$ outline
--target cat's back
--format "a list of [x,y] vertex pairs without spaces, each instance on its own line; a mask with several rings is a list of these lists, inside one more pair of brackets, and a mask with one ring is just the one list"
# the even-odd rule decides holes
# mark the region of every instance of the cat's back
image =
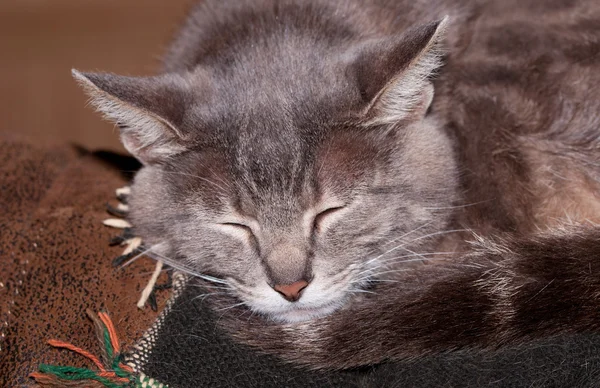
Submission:
[[452,24],[459,26],[472,16],[485,0],[433,0],[417,2],[406,0],[204,0],[192,7],[188,16],[165,55],[164,64],[165,71],[178,71],[221,60],[232,50],[243,51],[272,40],[284,44],[293,36],[308,35],[332,49],[361,40],[379,36],[400,35],[409,27],[431,22],[450,15]]
[[504,1],[490,1],[469,27],[461,48],[451,54],[438,82],[437,95],[437,108],[443,111],[456,140],[458,153],[463,166],[463,183],[467,202],[486,201],[465,212],[470,223],[485,223],[488,230],[531,231],[568,223],[583,223],[600,221],[600,119],[597,113],[600,109],[600,95],[597,91],[600,86],[600,3],[594,0],[561,0],[539,1],[508,0]]

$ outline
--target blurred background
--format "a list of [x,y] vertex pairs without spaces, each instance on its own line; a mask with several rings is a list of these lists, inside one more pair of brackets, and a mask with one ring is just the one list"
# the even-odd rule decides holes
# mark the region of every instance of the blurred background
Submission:
[[0,0],[0,130],[22,134],[44,143],[70,142],[92,149],[122,150],[118,140],[117,132],[113,125],[103,120],[86,104],[87,99],[71,77],[70,70],[75,68],[87,71],[103,71],[129,75],[148,75],[156,73],[160,68],[161,55],[183,19],[191,1],[187,0]]

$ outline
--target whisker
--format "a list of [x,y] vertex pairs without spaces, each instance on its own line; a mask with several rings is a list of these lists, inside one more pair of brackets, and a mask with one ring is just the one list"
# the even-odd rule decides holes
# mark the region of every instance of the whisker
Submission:
[[253,310],[250,310],[250,314],[247,319],[247,321],[248,321],[257,313]]
[[173,174],[187,176],[199,179],[204,181],[219,189],[222,192],[227,192],[228,190],[222,186],[214,182],[207,178],[192,174],[191,174],[180,172],[169,171],[168,174]]
[[[421,261],[426,260],[426,257],[423,255],[413,251],[405,247],[402,247],[400,248],[416,256],[420,257],[420,259],[411,259],[411,261]],[[406,261],[404,262],[408,262],[410,261]]]
[[[399,259],[410,257],[418,256],[422,257],[431,256],[444,255],[449,256],[455,254],[455,252],[425,252],[423,253],[413,253],[405,255],[397,256],[392,257],[383,259],[378,261],[378,263],[385,263],[398,260]],[[399,261],[400,263],[404,261]]]
[[[365,265],[366,265],[378,259],[386,254],[391,252],[397,249],[402,246],[404,246],[418,240],[430,237],[435,235],[453,232],[458,230],[453,230],[449,231],[445,231],[437,232],[425,235],[415,239],[409,242],[406,242],[395,247],[366,262]],[[428,225],[432,223],[430,222],[408,232],[401,236],[383,245],[384,246],[392,242],[394,242]]]
[[410,241],[404,245],[409,244],[419,240],[439,235],[442,235],[451,233],[466,232],[471,231],[471,229],[451,229],[453,230],[448,230],[440,231],[428,234],[417,238]]
[[401,282],[397,280],[383,279],[368,279],[369,282],[378,283],[399,283]]
[[226,294],[228,293],[218,292],[211,292],[213,293],[209,293],[201,294],[192,298],[193,301],[199,299],[201,299],[201,301],[204,301],[207,297],[215,295],[221,295]]
[[246,302],[241,302],[224,308],[217,309],[214,311],[223,311],[230,310],[230,309],[244,305],[246,305]]
[[[415,259],[410,259],[398,261],[393,264],[400,263],[418,262],[429,261],[444,260],[448,260],[448,258],[446,257],[437,257],[431,258],[421,257],[423,258]],[[389,263],[384,264],[387,265],[389,265]]]
[[137,255],[130,259],[120,266],[120,268],[123,268],[129,265],[139,258],[145,255],[153,249],[165,243],[158,243],[143,251]]
[[433,222],[431,221],[430,221],[416,228],[411,230],[412,231],[407,232],[400,236],[383,244],[383,246],[385,246],[394,242],[398,241],[398,240],[407,236],[429,225]]
[[233,287],[227,286],[224,287],[212,285],[213,284],[206,284],[198,285],[194,284],[189,286],[203,289],[206,288],[213,290],[211,289],[225,290],[234,291],[235,289]]
[[[360,281],[369,280],[370,277],[375,277],[381,274],[389,273],[389,271],[376,272],[380,269],[385,268],[389,268],[389,264],[397,264],[413,262],[435,261],[439,261],[448,260],[448,257],[424,257],[422,254],[414,253],[413,254],[400,256],[394,259],[405,257],[411,257],[418,256],[421,258],[394,261],[389,259],[381,261],[380,265],[374,268],[369,268],[362,271],[357,274]],[[410,270],[414,270],[414,268],[403,268],[402,271],[403,272]],[[443,254],[443,252],[435,253],[429,253],[432,254]],[[377,279],[373,279],[369,281],[373,281]],[[390,270],[390,271],[394,271],[394,269]]]
[[348,292],[353,293],[362,293],[377,294],[376,292],[367,290],[359,289],[351,289],[353,290],[348,290]]
[[372,276],[379,276],[385,274],[391,273],[406,272],[413,270],[411,269],[393,269],[395,270],[390,270],[378,272],[373,274],[372,275],[357,279],[357,281],[363,281],[367,280]]
[[450,206],[434,207],[426,207],[422,209],[431,210],[440,210],[451,209],[462,208],[479,205],[479,204],[486,203],[491,201],[493,200],[482,200],[484,201],[480,201],[472,203],[461,205]]
[[164,261],[168,265],[180,271],[187,273],[191,275],[214,283],[223,284],[227,285],[228,283],[227,281],[208,275],[201,274],[190,269],[183,265],[177,261],[153,251],[150,251],[148,256],[155,259],[157,258],[152,256],[158,256],[160,260]]
[[373,259],[372,259],[365,263],[365,264],[369,264],[369,263],[378,259],[386,254],[398,249],[404,248],[407,245],[423,239],[429,238],[434,236],[447,234],[451,233],[469,231],[469,229],[453,229],[455,230],[440,231],[432,233],[419,237],[407,242],[405,242],[394,247]]

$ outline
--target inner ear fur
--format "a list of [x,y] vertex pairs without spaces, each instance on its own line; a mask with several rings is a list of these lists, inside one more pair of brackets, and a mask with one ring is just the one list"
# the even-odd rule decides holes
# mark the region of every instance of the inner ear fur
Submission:
[[184,82],[175,75],[166,75],[154,77],[128,77],[111,74],[91,73],[82,73],[73,69],[73,76],[90,98],[92,105],[108,119],[119,126],[121,141],[128,151],[144,164],[151,164],[158,163],[185,150],[184,141],[184,136],[179,127],[183,119],[184,105],[180,95]]
[[407,119],[420,117],[424,115],[432,100],[434,91],[430,80],[442,63],[442,45],[448,17],[438,21],[413,28],[401,35],[368,41],[358,48],[354,56],[355,60],[352,67],[357,86],[364,103],[363,115],[367,124],[391,124]]

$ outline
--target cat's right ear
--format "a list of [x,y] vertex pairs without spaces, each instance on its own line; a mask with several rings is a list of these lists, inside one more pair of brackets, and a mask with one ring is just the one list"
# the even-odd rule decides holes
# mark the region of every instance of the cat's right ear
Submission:
[[126,149],[145,165],[159,163],[185,150],[184,136],[179,127],[183,118],[184,108],[182,93],[185,83],[178,75],[166,75],[154,77],[127,77],[110,74],[90,73],[82,73],[76,70],[72,70],[73,77],[80,84],[91,99],[91,104],[107,118],[119,126],[121,140]]
[[349,74],[357,85],[363,104],[362,116],[367,125],[391,124],[407,120],[418,120],[424,116],[432,100],[434,92],[431,77],[441,65],[442,51],[441,47],[449,17],[426,25],[411,28],[402,35],[367,40],[360,45],[352,48],[346,60],[350,59]]

